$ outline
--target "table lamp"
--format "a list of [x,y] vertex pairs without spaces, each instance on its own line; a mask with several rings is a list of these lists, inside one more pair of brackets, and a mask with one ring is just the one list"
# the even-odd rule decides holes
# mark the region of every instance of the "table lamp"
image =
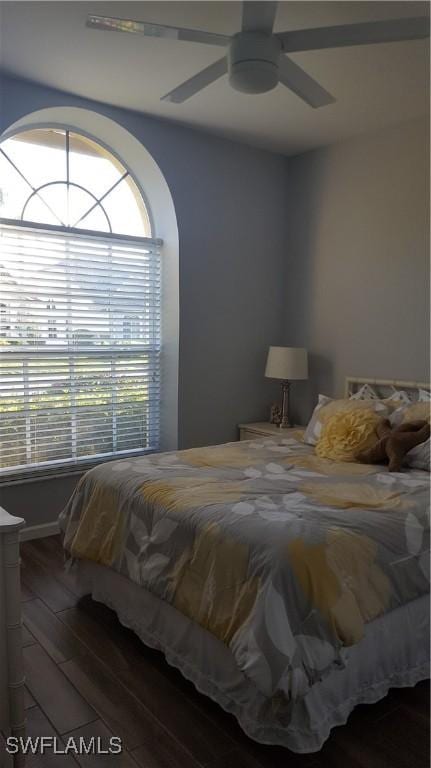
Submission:
[[308,378],[308,363],[307,350],[303,348],[282,347],[276,346],[270,346],[267,359],[265,374],[267,378],[282,379],[282,412],[280,428],[286,428],[292,426],[289,422],[288,410],[289,406],[289,393],[290,381],[295,380],[304,380]]

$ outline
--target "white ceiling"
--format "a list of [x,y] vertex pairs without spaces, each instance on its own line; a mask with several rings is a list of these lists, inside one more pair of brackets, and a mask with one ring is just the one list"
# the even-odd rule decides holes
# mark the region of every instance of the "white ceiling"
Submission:
[[[233,34],[240,29],[241,5],[236,2],[197,2],[0,2],[1,18],[0,63],[8,72],[85,97],[196,126],[261,147],[292,154],[424,115],[428,109],[428,40],[335,49],[294,54],[292,58],[337,98],[336,104],[314,110],[281,85],[271,92],[256,96],[243,95],[231,89],[225,77],[181,105],[160,102],[161,96],[221,56],[220,47],[92,30],[85,28],[86,15],[90,12]],[[279,2],[274,31],[428,14],[428,3],[422,2],[374,2]]]

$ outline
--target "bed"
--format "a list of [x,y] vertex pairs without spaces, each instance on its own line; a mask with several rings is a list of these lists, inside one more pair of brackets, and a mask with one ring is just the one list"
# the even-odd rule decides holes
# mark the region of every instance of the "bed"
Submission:
[[[334,726],[344,724],[356,704],[378,701],[393,686],[412,686],[429,676],[429,473],[419,469],[390,474],[385,467],[322,460],[303,440],[301,430],[286,436],[280,430],[280,436],[109,462],[86,473],[60,518],[64,547],[73,564],[81,591],[113,609],[123,624],[135,631],[145,644],[162,651],[169,663],[236,718],[244,731],[258,742],[282,745],[298,753],[318,751]],[[349,394],[368,380],[347,379]],[[372,382],[382,391],[400,382]],[[413,396],[420,385],[407,384]]]

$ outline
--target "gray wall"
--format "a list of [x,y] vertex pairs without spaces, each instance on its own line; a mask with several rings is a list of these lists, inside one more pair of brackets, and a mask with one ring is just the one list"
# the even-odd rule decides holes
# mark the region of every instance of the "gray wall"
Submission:
[[295,386],[292,397],[298,419],[302,424],[307,420],[318,392],[341,395],[346,375],[379,378],[388,378],[429,381],[429,196],[428,124],[424,120],[410,122],[378,134],[289,158],[289,209],[288,272],[286,296],[285,343],[306,346],[310,349],[310,381]]
[[[287,161],[284,157],[219,138],[172,123],[92,102],[4,75],[0,83],[0,132],[24,115],[43,108],[57,106],[79,106],[97,111],[115,120],[138,138],[152,154],[165,176],[175,204],[179,231],[180,255],[179,443],[180,448],[235,440],[237,422],[265,419],[268,405],[278,393],[278,388],[263,377],[267,346],[282,343],[287,230]],[[0,490],[0,500],[12,513],[24,508],[29,525],[53,519],[70,489],[70,483],[52,481],[47,486],[36,483],[18,489]]]
[[23,517],[26,521],[28,526],[51,523],[57,520],[58,515],[71,495],[80,475],[71,475],[52,479],[21,483],[0,487],[0,506],[4,507],[9,513]]

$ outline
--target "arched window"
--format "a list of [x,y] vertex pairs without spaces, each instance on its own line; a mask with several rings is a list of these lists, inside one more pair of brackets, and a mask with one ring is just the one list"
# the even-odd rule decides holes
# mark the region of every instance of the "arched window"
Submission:
[[0,143],[0,391],[0,474],[45,472],[49,469],[157,449],[159,440],[160,340],[160,241],[152,238],[151,217],[143,195],[132,175],[119,158],[98,142],[72,130],[48,127],[22,131]]
[[55,226],[138,236],[151,237],[150,217],[142,195],[129,170],[110,152],[94,140],[72,131],[55,128],[37,128],[19,133],[0,144],[0,217]]

